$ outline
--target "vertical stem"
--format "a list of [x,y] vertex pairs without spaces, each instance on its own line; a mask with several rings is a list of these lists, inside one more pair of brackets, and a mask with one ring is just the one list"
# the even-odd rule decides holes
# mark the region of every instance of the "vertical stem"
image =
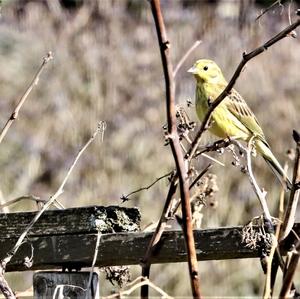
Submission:
[[183,153],[182,153],[177,132],[176,124],[175,105],[175,84],[173,74],[173,67],[170,58],[170,44],[167,38],[164,22],[160,6],[160,0],[151,0],[150,2],[153,16],[155,23],[160,50],[165,80],[166,90],[166,106],[167,112],[168,136],[170,140],[170,144],[177,170],[179,182],[180,192],[182,203],[183,225],[183,230],[185,237],[188,257],[188,261],[191,284],[192,292],[194,298],[201,298],[200,289],[200,284],[194,238],[192,226],[192,217],[190,203],[190,199],[187,170],[184,161]]

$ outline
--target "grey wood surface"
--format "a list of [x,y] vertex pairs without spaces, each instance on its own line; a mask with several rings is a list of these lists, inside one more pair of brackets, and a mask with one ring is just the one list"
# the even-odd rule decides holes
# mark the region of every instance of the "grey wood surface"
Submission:
[[[96,223],[100,224],[101,238],[96,266],[105,266],[139,264],[144,255],[153,232],[139,232],[140,214],[138,210],[133,208],[129,209],[117,207],[87,207],[62,210],[55,210],[46,212],[35,226],[25,242],[7,267],[7,271],[18,271],[29,270],[24,264],[24,257],[31,257],[33,248],[33,262],[31,270],[63,268],[78,269],[91,266],[94,254],[97,235]],[[260,257],[260,249],[251,249],[242,244],[242,227],[227,227],[214,229],[194,230],[198,260],[212,260]],[[17,238],[35,213],[0,214],[1,231],[0,238],[0,257],[3,258],[16,242]],[[184,262],[187,258],[183,233],[179,231],[168,231],[164,233],[152,261],[154,263]],[[300,223],[294,225],[294,231],[300,234]],[[291,243],[288,239],[283,247],[287,250]]]

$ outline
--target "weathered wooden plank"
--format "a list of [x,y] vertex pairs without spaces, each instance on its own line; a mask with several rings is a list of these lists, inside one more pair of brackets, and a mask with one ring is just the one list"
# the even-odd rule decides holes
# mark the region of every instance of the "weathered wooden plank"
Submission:
[[[102,220],[103,225],[100,230],[104,233],[114,232],[135,231],[139,230],[140,220],[141,217],[138,208],[128,208],[116,206],[102,207],[104,206],[92,206],[90,207],[74,208],[62,210],[50,210],[45,212],[33,227],[29,234],[32,236],[81,233],[93,233],[97,232],[96,225],[96,220]],[[15,237],[21,234],[32,219],[35,216],[36,212],[28,212],[24,213],[6,213],[0,214],[0,225],[1,239]]]
[[[71,272],[73,273],[65,272],[38,272],[33,275],[33,280],[34,298],[37,299],[60,298],[78,298],[99,299],[99,292],[98,275],[97,273],[93,273],[91,285],[88,291],[87,288],[88,283],[90,274],[89,272]],[[88,293],[86,298],[86,292]]]
[[[18,253],[8,266],[8,271],[14,271],[27,270],[23,263],[24,257],[31,255],[31,244],[34,249],[34,257],[32,269],[46,269],[64,267],[68,267],[74,269],[91,265],[95,247],[96,238],[96,234],[87,233],[85,234],[59,234],[44,236],[33,236],[29,238],[30,243],[24,244]],[[254,258],[260,256],[259,250],[252,250],[241,244],[241,237],[242,227],[229,227],[214,229],[198,230],[194,231],[198,260],[213,260],[243,258]],[[144,255],[146,248],[153,233],[145,233],[140,232],[132,233],[102,234],[96,266],[123,265],[138,264]],[[153,259],[153,263],[183,262],[187,259],[185,248],[184,237],[181,231],[168,231],[163,234],[162,241],[157,249],[157,253]],[[3,255],[14,244],[15,240],[9,239],[0,239],[0,255]],[[300,225],[299,223],[294,226],[294,231],[300,235]],[[288,248],[288,243],[284,246]]]

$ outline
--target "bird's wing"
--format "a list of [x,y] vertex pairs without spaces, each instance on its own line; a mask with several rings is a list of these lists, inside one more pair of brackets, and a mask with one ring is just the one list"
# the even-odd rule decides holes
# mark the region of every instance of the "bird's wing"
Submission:
[[247,104],[242,97],[237,91],[233,89],[228,97],[223,101],[226,105],[228,110],[248,129],[251,133],[258,137],[263,141],[266,143],[265,137],[263,132],[254,114],[248,106]]

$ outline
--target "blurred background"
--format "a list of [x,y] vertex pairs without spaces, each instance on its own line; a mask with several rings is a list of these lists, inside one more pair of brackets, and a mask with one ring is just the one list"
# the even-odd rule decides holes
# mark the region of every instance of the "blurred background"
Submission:
[[[173,160],[169,147],[164,146],[163,126],[165,121],[164,82],[156,34],[148,1],[136,0],[3,0],[1,5],[0,34],[0,126],[4,125],[47,52],[52,50],[54,58],[47,66],[34,90],[23,107],[18,120],[14,123],[0,146],[0,165],[1,169],[0,194],[2,203],[27,193],[46,199],[56,191],[78,151],[88,139],[100,120],[108,122],[103,141],[98,137],[81,158],[67,184],[60,200],[67,207],[94,205],[119,205],[121,196],[146,185],[173,169]],[[186,101],[194,98],[194,79],[185,71],[199,58],[214,59],[223,70],[226,78],[230,79],[244,51],[251,51],[285,27],[296,18],[294,11],[300,4],[296,1],[282,1],[256,22],[256,16],[275,1],[233,0],[206,1],[196,0],[162,0],[162,8],[171,45],[174,66],[196,40],[202,40],[202,44],[188,57],[176,77],[176,102],[186,106]],[[241,75],[236,86],[258,118],[274,153],[282,163],[288,162],[290,174],[292,163],[285,152],[294,147],[291,135],[293,127],[299,130],[300,92],[299,76],[300,52],[299,38],[287,37],[250,62]],[[232,166],[232,154],[226,152],[222,155],[211,154],[224,163],[225,167],[214,165],[210,172],[215,175],[219,191],[213,193],[213,204],[208,204],[203,211],[203,228],[245,224],[262,212],[246,176],[236,167]],[[201,261],[199,265],[203,294],[207,296],[253,296],[261,294],[263,275],[259,260]],[[187,264],[154,265],[150,279],[171,296],[191,296]],[[168,191],[168,180],[164,179],[148,190],[134,195],[123,205],[140,207],[143,227],[158,220]],[[280,186],[264,161],[258,157],[254,162],[254,170],[260,184],[267,189],[272,214],[276,216],[280,190]],[[22,292],[31,286],[31,272],[7,275],[14,289]],[[31,202],[22,202],[4,211],[19,211],[36,210],[36,205]],[[101,279],[101,294],[106,295],[117,288],[104,280],[104,275]],[[202,157],[197,163],[200,170],[210,162]],[[197,121],[193,107],[186,109],[192,120]],[[140,267],[131,267],[133,278],[140,274]],[[203,144],[214,139],[206,132]]]

